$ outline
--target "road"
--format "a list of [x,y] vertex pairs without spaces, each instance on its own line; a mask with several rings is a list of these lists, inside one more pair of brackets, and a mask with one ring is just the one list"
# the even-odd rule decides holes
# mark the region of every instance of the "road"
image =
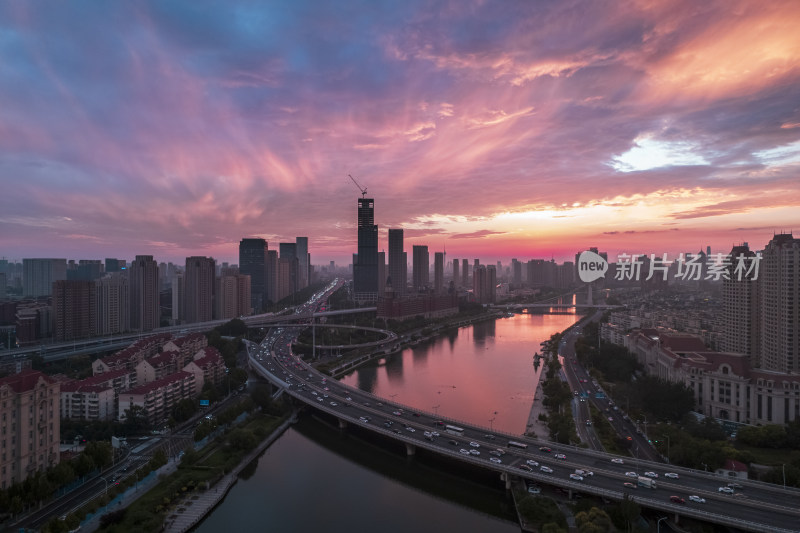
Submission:
[[[408,407],[344,385],[319,373],[290,352],[296,329],[276,328],[250,355],[251,366],[296,399],[338,418],[343,424],[361,427],[406,444],[409,450],[420,448],[496,471],[564,488],[619,500],[627,493],[642,506],[752,531],[797,531],[800,523],[800,490],[752,481],[741,481],[743,487],[730,496],[717,491],[727,480],[714,474],[667,466],[659,462],[619,457],[589,449],[547,443],[515,435],[504,434],[485,428]],[[629,475],[639,475],[650,471],[658,475],[658,489],[626,488],[623,483],[634,481]],[[574,481],[568,476],[577,469],[594,472],[582,481]],[[670,501],[672,494],[686,498],[686,504],[677,504]],[[689,494],[706,498],[705,504],[688,501]],[[512,441],[520,443],[524,449],[508,444]],[[665,478],[666,473],[677,475],[677,479]],[[541,471],[544,466],[553,472]],[[564,454],[561,460],[556,454]]]

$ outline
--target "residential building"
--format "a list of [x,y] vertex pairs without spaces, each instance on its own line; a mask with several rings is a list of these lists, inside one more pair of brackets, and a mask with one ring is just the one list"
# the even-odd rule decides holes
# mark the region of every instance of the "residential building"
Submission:
[[800,239],[793,238],[792,234],[776,234],[766,246],[762,254],[759,274],[760,322],[759,327],[760,347],[759,362],[762,369],[785,373],[800,373]]
[[251,285],[251,305],[259,312],[263,311],[265,304],[269,301],[268,290],[268,278],[267,274],[268,268],[267,258],[268,254],[268,244],[266,240],[261,238],[245,238],[240,241],[239,248],[239,270],[241,274],[250,275]]
[[128,268],[130,299],[130,325],[132,331],[149,331],[160,326],[159,279],[157,262],[149,255],[138,255]]
[[149,425],[158,425],[167,420],[176,404],[182,400],[194,398],[195,392],[195,375],[189,372],[179,371],[162,378],[126,391],[120,395],[118,416],[121,421],[125,420],[127,411],[135,407],[141,408]]
[[436,252],[434,256],[434,292],[437,294],[442,294],[444,291],[444,252]]
[[97,327],[96,334],[102,336],[116,334],[130,331],[130,294],[128,278],[118,272],[104,275],[95,282]]
[[60,385],[57,381],[36,370],[22,370],[24,371],[0,379],[0,428],[2,432],[0,439],[0,489],[4,490],[38,472],[42,472],[59,463],[60,425],[59,415]]
[[35,298],[51,295],[53,282],[67,280],[67,263],[66,259],[34,258],[32,259],[23,259],[23,297],[30,297]]
[[61,280],[54,282],[52,295],[55,338],[58,342],[85,338],[96,335],[97,327],[97,303],[96,286],[94,281]]
[[186,258],[184,278],[185,304],[185,323],[207,322],[213,320],[215,282],[215,259],[208,257],[192,256]]

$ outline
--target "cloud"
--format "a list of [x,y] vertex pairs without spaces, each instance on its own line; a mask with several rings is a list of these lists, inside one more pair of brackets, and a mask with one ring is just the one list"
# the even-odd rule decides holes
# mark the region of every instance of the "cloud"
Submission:
[[476,232],[458,234],[450,235],[448,239],[475,239],[482,238],[494,235],[501,235],[505,232],[501,232],[486,230],[474,231]]

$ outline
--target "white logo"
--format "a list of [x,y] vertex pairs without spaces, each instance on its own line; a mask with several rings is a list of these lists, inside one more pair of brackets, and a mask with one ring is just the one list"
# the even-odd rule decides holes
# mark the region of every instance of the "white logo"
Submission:
[[578,261],[578,271],[579,277],[584,283],[589,283],[603,277],[608,270],[608,262],[603,257],[592,251],[585,251],[580,254]]

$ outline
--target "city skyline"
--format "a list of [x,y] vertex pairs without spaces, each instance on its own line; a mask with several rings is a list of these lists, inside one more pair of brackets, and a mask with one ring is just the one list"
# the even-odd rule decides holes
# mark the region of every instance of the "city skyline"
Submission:
[[727,254],[733,245],[749,242],[751,251],[763,249],[773,233],[800,231],[800,115],[797,92],[800,81],[800,6],[792,2],[746,2],[638,2],[625,6],[564,2],[495,6],[477,3],[319,5],[299,2],[280,9],[251,5],[199,6],[190,3],[35,6],[16,2],[0,5],[1,55],[6,67],[0,75],[0,167],[2,178],[0,256],[19,261],[26,257],[119,258],[130,261],[139,254],[179,263],[191,255],[238,263],[238,242],[245,237],[264,237],[272,248],[304,234],[314,264],[349,264],[357,249],[355,177],[374,200],[380,250],[388,251],[387,229],[403,229],[406,251],[419,244],[453,258],[570,260],[576,251],[595,246],[609,254],[711,250]]

